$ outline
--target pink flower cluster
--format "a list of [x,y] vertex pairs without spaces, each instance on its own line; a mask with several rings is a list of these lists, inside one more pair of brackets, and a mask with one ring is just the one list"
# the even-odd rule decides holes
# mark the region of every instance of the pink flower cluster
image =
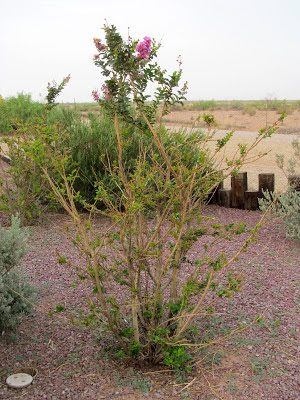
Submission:
[[137,58],[148,59],[150,53],[151,47],[151,43],[152,41],[150,37],[145,36],[144,39],[145,40],[141,42],[137,45],[136,50],[138,53]]
[[102,44],[100,39],[94,38],[93,40],[96,47],[99,52],[100,52],[104,49],[105,49],[106,46],[103,44]]
[[93,91],[92,94],[93,99],[96,101],[100,100],[99,99],[99,95],[97,91]]
[[103,84],[102,87],[102,89],[105,95],[105,101],[108,101],[112,96],[113,95],[109,94],[109,90],[105,84]]

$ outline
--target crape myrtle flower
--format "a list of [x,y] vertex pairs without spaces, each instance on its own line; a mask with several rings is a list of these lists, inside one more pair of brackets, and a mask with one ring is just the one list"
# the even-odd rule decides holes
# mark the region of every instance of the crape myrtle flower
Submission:
[[62,84],[63,82],[63,86],[64,85],[69,82],[71,77],[70,78],[70,73],[65,79],[64,77]]
[[105,95],[105,101],[108,101],[112,96],[109,92],[109,91],[108,87],[104,84],[102,85],[102,89]]
[[92,94],[93,99],[96,101],[100,100],[99,99],[99,95],[97,91],[93,91]]
[[100,39],[94,38],[93,40],[96,47],[99,52],[100,52],[104,49],[105,49],[106,46],[103,44],[102,44]]
[[150,37],[145,36],[144,39],[145,40],[141,42],[137,45],[136,50],[138,53],[137,58],[148,59],[151,49],[151,43],[152,41]]

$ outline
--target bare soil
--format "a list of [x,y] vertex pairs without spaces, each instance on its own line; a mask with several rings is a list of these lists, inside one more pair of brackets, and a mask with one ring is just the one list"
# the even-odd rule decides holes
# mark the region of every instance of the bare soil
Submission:
[[[174,111],[165,116],[163,120],[168,124],[173,124],[179,126],[204,126],[202,119],[198,122],[196,121],[199,115],[208,114],[213,114],[218,124],[218,129],[256,132],[260,129],[270,125],[280,117],[280,114],[273,110],[263,111],[255,109],[255,115],[250,115],[240,110],[222,110],[202,111]],[[300,134],[300,109],[296,109],[284,119],[277,133],[282,134]]]
[[[259,231],[258,240],[238,261],[238,267],[247,278],[242,290],[233,298],[221,300],[216,305],[217,312],[212,319],[204,321],[195,335],[203,336],[207,334],[221,336],[230,330],[249,323],[258,315],[263,315],[263,321],[242,332],[239,336],[233,337],[211,348],[210,352],[199,355],[198,362],[191,374],[181,375],[162,365],[138,367],[133,364],[119,360],[115,354],[116,345],[108,334],[82,325],[71,324],[72,316],[76,322],[81,310],[85,313],[86,309],[87,288],[80,284],[74,268],[79,262],[79,258],[63,228],[70,223],[68,216],[49,214],[46,220],[38,226],[30,227],[30,251],[22,261],[22,266],[30,282],[37,285],[40,290],[40,302],[32,316],[23,316],[18,331],[13,334],[4,332],[0,338],[0,399],[49,400],[80,399],[84,400],[117,399],[129,400],[150,399],[177,400],[181,399],[206,400],[295,400],[300,398],[299,383],[299,356],[297,352],[299,341],[299,279],[300,243],[286,237],[285,227],[279,222],[267,225]],[[206,213],[221,223],[245,221],[250,227],[256,224],[261,215],[257,212],[208,206]],[[17,369],[25,366],[38,368],[38,373],[31,385],[23,389],[14,389],[6,386],[6,378]],[[220,249],[230,254],[237,249],[244,238],[239,236],[237,241],[228,242]],[[202,246],[199,240],[191,250],[190,257],[196,257]],[[94,221],[101,230],[110,222],[103,218]],[[72,264],[58,264],[57,251]],[[56,312],[56,305],[65,307],[64,311]]]

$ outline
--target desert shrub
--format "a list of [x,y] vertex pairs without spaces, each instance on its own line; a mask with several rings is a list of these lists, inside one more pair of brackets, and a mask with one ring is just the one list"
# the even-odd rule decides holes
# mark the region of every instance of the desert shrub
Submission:
[[300,192],[296,191],[293,187],[289,187],[286,192],[279,194],[275,193],[263,192],[265,199],[259,199],[259,204],[260,210],[264,212],[274,203],[272,210],[273,215],[276,217],[282,218],[285,225],[287,229],[287,237],[288,237],[300,240]]
[[202,101],[195,102],[192,104],[191,109],[194,110],[201,111],[205,111],[209,110],[212,111],[218,109],[219,107],[217,102],[213,100],[200,100]]
[[31,157],[35,147],[40,141],[42,136],[48,142],[44,144],[55,149],[58,143],[62,145],[65,138],[65,133],[62,126],[58,123],[52,126],[46,125],[42,119],[34,121],[35,123],[23,125],[19,124],[13,136],[3,139],[9,148],[8,155],[10,159],[10,164],[8,169],[2,169],[0,183],[0,209],[10,215],[18,213],[23,225],[31,225],[38,221],[39,217],[47,210],[55,208],[56,203],[49,192],[49,188],[44,178],[38,162]]
[[4,227],[0,227],[0,262],[1,268],[6,270],[8,272],[12,268],[17,265],[20,259],[26,254],[27,250],[27,245],[28,235],[26,229],[20,229],[20,220],[18,215],[11,217],[11,225],[10,229],[5,229]]
[[286,114],[290,114],[294,111],[295,107],[295,104],[296,103],[285,100],[286,99],[282,100],[272,99],[274,100],[267,101],[267,108],[271,110],[276,111],[278,115],[279,114],[285,113]]
[[[117,194],[119,192],[118,187],[111,178],[111,171],[115,166],[118,157],[117,148],[117,139],[113,124],[107,114],[103,113],[101,118],[94,114],[89,114],[89,121],[82,121],[78,112],[73,112],[73,120],[65,126],[68,136],[65,146],[69,149],[71,160],[67,173],[74,168],[78,169],[77,178],[74,183],[74,187],[76,191],[80,191],[82,197],[89,202],[95,197],[96,190],[95,185],[95,181],[100,181],[112,192]],[[126,168],[127,174],[131,171],[134,163],[137,157],[140,140],[137,130],[123,123],[122,128],[124,132],[124,140],[126,143],[126,150],[124,151],[123,158]]]
[[45,109],[45,105],[39,102],[33,101],[30,94],[20,93],[16,96],[10,97],[5,99],[4,101],[0,102],[0,133],[7,135],[14,132],[17,126],[17,123],[30,123],[34,121],[37,116],[41,117],[43,114]]
[[6,330],[13,329],[17,326],[20,316],[31,313],[33,310],[32,303],[37,302],[37,289],[33,286],[28,284],[21,269],[18,270],[14,268],[27,251],[26,245],[28,238],[27,232],[20,228],[20,219],[13,216],[10,229],[0,228],[0,330]]
[[256,108],[253,106],[249,104],[246,104],[243,109],[243,114],[247,114],[251,116],[254,116],[256,113]]
[[[190,370],[192,349],[206,348],[209,344],[207,338],[200,333],[196,343],[191,343],[189,334],[199,319],[208,317],[215,312],[212,306],[217,299],[226,299],[241,289],[242,281],[238,265],[233,266],[233,262],[256,238],[256,233],[263,220],[252,230],[248,231],[244,223],[222,225],[212,220],[205,212],[206,198],[225,177],[237,172],[252,155],[246,145],[238,145],[236,158],[230,160],[226,159],[221,171],[209,168],[215,163],[217,155],[230,139],[232,132],[215,141],[215,148],[209,151],[208,142],[214,140],[216,122],[211,114],[205,114],[203,118],[208,128],[205,135],[192,133],[183,135],[170,132],[166,140],[161,117],[167,113],[170,106],[183,100],[186,88],[177,89],[182,72],[181,67],[169,76],[155,61],[159,46],[147,36],[141,43],[130,38],[126,43],[113,26],[104,26],[106,44],[101,43],[101,39],[93,39],[98,51],[94,59],[106,79],[102,95],[94,91],[93,96],[113,121],[116,137],[116,163],[110,168],[111,178],[121,190],[117,203],[114,194],[100,181],[95,182],[97,189],[94,201],[86,205],[91,214],[81,217],[73,200],[79,197],[74,187],[74,175],[67,176],[63,163],[52,157],[53,164],[61,174],[62,184],[57,184],[48,172],[49,164],[44,162],[44,148],[42,143],[36,149],[36,158],[41,160],[41,167],[56,197],[72,218],[76,232],[73,240],[81,255],[81,265],[76,268],[77,274],[90,291],[89,300],[90,312],[86,312],[85,321],[97,322],[111,333],[117,342],[116,349],[121,358],[127,357],[142,362],[163,363],[174,368]],[[150,139],[140,139],[138,155],[129,173],[124,155],[128,141],[133,140],[134,130],[128,131],[122,126],[139,128],[139,135]],[[216,250],[221,240],[228,241],[243,233],[247,235],[237,254],[233,256]],[[276,131],[276,123],[272,128],[260,130],[251,148]],[[95,213],[108,216],[105,227],[94,227],[93,220]],[[150,103],[146,88],[150,82],[158,85]],[[192,250],[193,244],[199,241],[202,249],[193,257]],[[103,201],[106,206],[105,211],[96,207],[97,201]],[[135,106],[132,112],[132,100]]]
[[231,102],[231,109],[236,110],[242,110],[244,106],[244,102],[242,101],[235,100]]
[[[116,166],[118,161],[118,145],[117,136],[113,122],[105,110],[102,110],[100,118],[97,114],[89,114],[89,121],[81,121],[80,114],[72,112],[73,117],[72,122],[64,126],[68,134],[68,139],[63,145],[69,149],[70,159],[70,164],[67,173],[73,169],[78,167],[78,174],[73,186],[76,192],[80,192],[81,196],[88,202],[92,202],[96,195],[97,187],[94,182],[99,182],[118,198],[120,197],[123,187],[121,183],[116,181],[113,177],[113,170]],[[141,149],[143,149],[145,156],[145,160],[151,165],[155,156],[157,163],[159,158],[161,163],[161,157],[149,133],[146,135],[141,132],[139,128],[129,124],[125,121],[120,121],[120,126],[124,143],[122,154],[122,161],[124,165],[126,175],[129,176],[133,171],[138,161]],[[200,158],[202,152],[193,145],[196,138],[204,135],[200,130],[194,130],[191,134],[187,134],[187,130],[183,129],[170,133],[166,128],[162,127],[161,132],[161,137],[165,147],[169,150],[180,143],[180,149],[185,155],[185,162],[195,164]],[[207,167],[206,173],[210,170]],[[97,205],[105,205],[101,203]]]
[[[265,212],[268,210],[275,217],[283,218],[283,222],[285,223],[287,230],[287,236],[296,239],[300,239],[300,205],[299,176],[296,185],[290,185],[286,191],[280,194],[274,193],[264,192],[265,199],[259,199],[259,206],[261,210]],[[279,168],[288,176],[288,174],[295,174],[295,168],[300,166],[300,144],[298,139],[293,139],[292,144],[294,151],[293,157],[288,160],[288,166],[285,165],[284,155],[280,154],[276,154],[276,161]]]
[[[33,157],[36,147],[43,141],[44,148],[49,150],[49,156],[45,150],[44,156],[44,160],[49,159],[50,153],[58,158],[62,152],[66,155],[67,150],[64,145],[67,138],[67,134],[64,128],[64,124],[59,119],[59,114],[54,115],[55,99],[64,86],[68,82],[68,77],[63,80],[61,84],[57,87],[56,83],[52,86],[48,84],[48,103],[43,106],[43,116],[31,115],[31,120],[23,124],[22,120],[15,120],[14,135],[3,138],[3,142],[8,145],[8,150],[7,154],[10,160],[10,165],[8,169],[1,169],[0,190],[0,209],[10,215],[18,213],[23,225],[27,225],[34,224],[45,211],[57,207],[57,203],[52,196],[43,174],[38,160]],[[59,179],[59,176],[54,171],[53,179]]]
[[23,272],[22,269],[18,270],[11,270],[3,276],[0,271],[0,330],[3,331],[14,329],[16,328],[21,316],[29,314],[33,312],[33,306],[31,305],[37,303],[37,290],[33,285],[28,284]]

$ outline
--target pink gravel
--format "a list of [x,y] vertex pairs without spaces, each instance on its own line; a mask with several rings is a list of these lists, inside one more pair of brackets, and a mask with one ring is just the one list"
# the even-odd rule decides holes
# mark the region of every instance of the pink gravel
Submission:
[[[89,400],[106,399],[193,399],[254,400],[258,399],[273,400],[295,400],[300,398],[298,369],[299,357],[297,353],[299,342],[299,275],[300,243],[285,237],[285,227],[279,222],[267,225],[260,230],[257,241],[238,261],[239,268],[244,272],[247,278],[242,290],[232,298],[219,301],[216,307],[219,313],[205,327],[206,331],[219,333],[249,322],[259,314],[264,318],[262,322],[245,331],[239,336],[217,345],[201,364],[180,382],[177,375],[164,366],[148,367],[138,370],[135,366],[120,362],[109,350],[115,346],[110,337],[98,331],[71,323],[71,317],[85,307],[85,288],[77,285],[78,281],[74,268],[68,264],[58,264],[57,251],[75,266],[79,263],[78,255],[62,228],[70,219],[65,215],[49,215],[47,221],[35,227],[30,227],[30,250],[21,263],[30,282],[39,286],[41,301],[34,314],[22,318],[14,344],[10,333],[4,333],[0,339],[0,399],[48,400],[79,399]],[[208,206],[207,213],[222,223],[243,222],[253,226],[261,216],[259,212],[220,208],[216,206]],[[5,383],[7,376],[22,366],[37,367],[38,373],[31,385],[23,389],[11,389]],[[236,241],[228,242],[219,248],[233,253],[239,246],[242,236]],[[190,256],[197,255],[201,242],[193,246]],[[55,309],[57,304],[64,305],[65,311],[56,314]],[[109,224],[108,220],[98,219],[99,226]]]

